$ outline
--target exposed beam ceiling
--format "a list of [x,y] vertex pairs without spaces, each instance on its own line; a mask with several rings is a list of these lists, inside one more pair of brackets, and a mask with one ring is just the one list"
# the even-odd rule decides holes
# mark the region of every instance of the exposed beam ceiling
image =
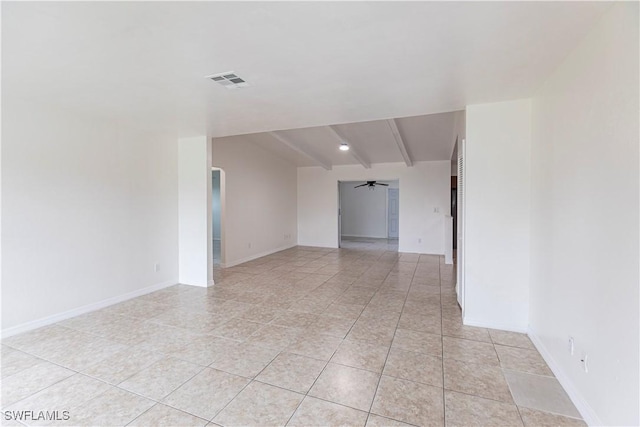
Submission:
[[360,154],[358,149],[354,146],[352,142],[345,137],[335,126],[328,126],[328,128],[333,135],[341,142],[345,142],[349,145],[349,149],[348,153],[356,160],[366,169],[372,168],[370,162],[364,159],[362,155]]
[[406,145],[400,133],[396,123],[394,119],[388,119],[387,123],[393,135],[399,150],[404,160],[405,164],[410,168],[413,164],[412,160],[407,150]]
[[319,166],[320,166],[327,170],[333,169],[331,163],[323,159],[315,153],[306,148],[304,148],[292,141],[276,132],[268,132],[271,136],[290,148],[305,156],[311,160]]

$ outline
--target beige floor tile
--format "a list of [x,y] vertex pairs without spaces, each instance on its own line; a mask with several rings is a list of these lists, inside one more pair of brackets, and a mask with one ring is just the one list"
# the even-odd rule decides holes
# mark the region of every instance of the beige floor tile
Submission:
[[237,317],[247,320],[260,323],[265,324],[270,322],[282,313],[283,310],[275,307],[266,305],[263,302],[263,304],[241,314]]
[[364,319],[359,319],[353,326],[346,338],[350,340],[366,341],[380,345],[389,346],[394,338],[395,326],[391,326],[382,324],[377,324],[372,321]]
[[225,338],[242,341],[246,339],[265,325],[255,322],[253,322],[237,318],[234,318],[213,330],[212,334]]
[[572,418],[541,411],[520,407],[519,410],[524,423],[525,427],[586,427],[587,425],[582,419]]
[[447,426],[455,427],[476,426],[480,427],[489,426],[522,426],[523,424],[516,406],[512,404],[491,400],[465,394],[449,391],[445,391],[445,417]]
[[18,350],[12,349],[2,345],[2,355],[0,359],[1,373],[1,378],[3,379],[44,362],[44,360]]
[[365,411],[369,410],[374,397],[379,378],[378,374],[368,371],[340,365],[329,363],[314,385],[308,393],[311,396],[326,400],[353,408]]
[[76,374],[72,376],[54,384],[10,406],[5,409],[12,410],[47,410],[68,411],[98,396],[113,387],[101,381],[80,374]]
[[204,366],[209,365],[219,358],[226,357],[230,351],[234,351],[235,347],[240,343],[237,341],[211,335],[201,335],[195,337],[185,346],[170,353],[170,356]]
[[82,404],[69,410],[69,419],[66,421],[52,424],[58,425],[79,426],[83,425],[90,426],[122,426],[126,425],[153,406],[156,403],[151,400],[117,388],[110,388],[109,390]]
[[344,338],[354,324],[354,320],[349,318],[328,316],[324,315],[319,315],[315,321],[307,327],[307,331],[311,333],[318,333]]
[[204,368],[203,367],[181,360],[167,357],[140,371],[136,374],[119,384],[120,387],[138,394],[157,400],[161,400]]
[[246,340],[250,343],[263,346],[281,350],[289,345],[302,333],[302,329],[282,327],[269,324],[261,328]]
[[301,393],[307,393],[326,365],[326,362],[311,358],[290,353],[280,353],[256,378],[256,380],[276,386]]
[[351,408],[322,400],[307,396],[300,405],[287,425],[291,427],[330,426],[350,426],[348,427],[364,426],[367,419],[367,412],[361,411]]
[[403,313],[398,324],[398,328],[434,334],[441,334],[441,321],[439,313],[431,316],[426,316],[408,313]]
[[495,348],[499,358],[501,366],[506,369],[540,375],[553,376],[552,372],[547,365],[544,360],[536,350],[532,350],[496,345]]
[[456,319],[454,320],[446,318],[443,313],[442,325],[443,335],[466,339],[487,342],[491,342],[491,338],[487,329],[462,325],[461,319]]
[[83,370],[86,375],[114,384],[118,384],[141,370],[146,368],[164,358],[162,354],[153,353],[137,347],[129,347]]
[[277,317],[270,322],[273,325],[295,328],[305,328],[318,319],[316,314],[304,313],[288,311],[284,311]]
[[2,379],[2,385],[1,389],[2,393],[2,409],[10,405],[36,393],[50,386],[74,375],[74,372],[65,368],[43,361],[42,362],[23,370],[15,374]]
[[442,356],[442,337],[439,335],[402,329],[397,329],[393,341],[392,347],[402,350],[409,351],[414,351],[438,356]]
[[370,413],[365,427],[411,427],[414,425],[405,423],[395,420]]
[[505,377],[507,381],[515,402],[519,406],[544,411],[575,418],[581,418],[579,413],[560,384],[555,378],[511,371],[505,371]]
[[450,390],[478,396],[486,398],[505,402],[512,403],[513,401],[510,391],[502,371],[499,367],[488,365],[464,362],[453,359],[444,359],[444,388]]
[[374,372],[381,373],[383,368],[389,351],[389,347],[370,343],[364,341],[344,340],[332,358],[331,362],[343,365],[369,370]]
[[192,378],[170,394],[163,401],[165,404],[197,416],[208,420],[212,418],[222,409],[245,387],[249,384],[250,380],[245,378],[209,368],[205,369]]
[[360,315],[362,311],[363,307],[360,305],[347,305],[343,304],[333,303],[321,314],[327,316],[345,318],[355,321]]
[[187,329],[192,329],[199,332],[208,333],[228,321],[228,317],[222,315],[207,313],[201,313],[185,310],[187,309],[171,309],[156,316],[149,320],[149,321],[175,327]]
[[455,269],[443,263],[443,257],[396,253],[397,241],[344,240],[345,250],[297,247],[224,270],[215,265],[216,286],[208,289],[183,285],[175,286],[4,340],[1,353],[3,404],[15,410],[35,406],[74,410],[75,418],[65,424],[124,424],[134,419],[133,425],[284,425],[342,425],[395,426],[442,425],[445,419],[449,425],[521,425],[513,415],[516,402],[525,425],[582,425],[568,399],[525,334],[464,326],[454,290]]
[[[123,345],[84,332],[66,328],[58,327],[54,326],[46,328],[41,328],[42,331],[51,331],[47,334],[37,341],[27,345],[25,351],[33,355],[73,370],[79,371],[125,348]],[[38,334],[40,330],[32,332]],[[28,337],[30,333],[24,335]],[[68,350],[73,348],[73,352]]]
[[224,356],[217,359],[210,365],[210,367],[230,373],[248,378],[253,378],[261,372],[279,353],[279,349],[275,349],[244,342],[229,350]]
[[312,335],[302,334],[291,343],[291,345],[285,350],[288,352],[321,360],[328,361],[337,349],[343,340],[341,338],[333,336],[318,334]]
[[284,426],[305,396],[300,394],[258,382],[253,382],[248,386],[226,407],[211,421],[226,426]]
[[493,344],[445,336],[443,339],[443,354],[444,358],[450,358],[472,363],[476,363],[499,366],[500,364],[495,350]]
[[161,404],[157,404],[134,420],[129,426],[135,426],[146,427],[150,426],[165,427],[174,427],[178,426],[183,427],[201,427],[207,425],[207,420],[202,419],[182,411]]
[[395,378],[382,376],[371,411],[372,413],[412,424],[424,426],[432,426],[443,425],[444,415],[443,392],[441,388]]
[[507,331],[496,330],[494,329],[488,329],[489,333],[492,340],[494,344],[528,349],[535,350],[535,347],[527,335],[525,334]]
[[172,353],[184,347],[194,340],[203,335],[201,334],[185,329],[162,325],[161,329],[155,331],[147,336],[140,344],[141,347],[153,352],[160,352],[166,354]]
[[111,325],[108,329],[104,331],[106,339],[126,345],[137,345],[142,343],[150,337],[165,330],[168,326],[140,319],[122,317],[128,320],[121,324]]
[[65,327],[93,333],[103,331],[106,327],[127,319],[124,317],[105,310],[98,310],[68,319],[57,323],[57,325]]
[[426,384],[438,387],[443,387],[443,363],[440,357],[417,352],[400,350],[396,348],[392,348],[384,367],[384,375]]

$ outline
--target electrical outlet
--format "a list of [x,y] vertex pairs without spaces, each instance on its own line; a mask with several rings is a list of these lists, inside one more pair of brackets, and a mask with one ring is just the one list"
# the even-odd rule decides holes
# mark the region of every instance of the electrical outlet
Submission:
[[419,244],[422,243],[422,239],[420,238],[418,238],[418,242]]
[[159,263],[155,263],[154,266],[154,270],[155,272],[159,272],[160,270],[160,265]]
[[568,339],[568,349],[571,356],[573,356],[575,351],[574,338],[570,336]]
[[434,207],[434,213],[439,213],[439,208],[438,207]]
[[588,354],[584,353],[583,354],[580,360],[583,366],[583,369],[585,373],[588,373]]
[[252,243],[249,242],[248,244],[248,248],[251,249],[252,247]]

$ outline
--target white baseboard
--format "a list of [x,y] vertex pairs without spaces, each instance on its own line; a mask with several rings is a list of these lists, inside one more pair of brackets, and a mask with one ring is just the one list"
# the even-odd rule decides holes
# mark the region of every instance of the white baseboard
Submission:
[[18,334],[26,332],[83,314],[100,309],[137,297],[178,284],[174,281],[168,281],[153,285],[124,294],[113,297],[94,303],[86,305],[60,313],[38,319],[1,330],[1,334],[2,338],[6,338]]
[[548,349],[544,345],[541,340],[530,327],[528,333],[531,340],[569,397],[581,415],[584,421],[590,426],[600,426],[605,425],[600,419],[594,410],[578,390],[577,388],[555,360]]
[[482,320],[475,319],[465,316],[463,319],[463,324],[469,326],[480,327],[484,328],[501,330],[522,333],[528,333],[528,327],[521,327],[515,326],[511,324],[505,324],[493,322],[489,322]]
[[298,246],[296,242],[292,244],[275,249],[266,251],[256,254],[237,260],[222,264],[220,265],[224,268],[228,268],[247,262],[251,261],[255,259],[270,255],[274,253],[289,249]]
[[344,234],[340,237],[345,238],[361,238],[380,239],[388,239],[388,237],[386,236],[374,236],[356,235],[344,235]]

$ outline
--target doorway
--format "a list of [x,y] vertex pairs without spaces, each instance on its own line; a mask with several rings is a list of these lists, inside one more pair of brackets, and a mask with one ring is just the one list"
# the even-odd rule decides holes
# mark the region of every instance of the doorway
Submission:
[[225,242],[224,216],[225,208],[225,175],[223,170],[219,168],[212,168],[212,215],[213,259],[214,271],[224,266]]
[[390,251],[398,252],[399,232],[399,180],[381,180],[369,181],[339,181],[338,186],[338,237],[339,247],[347,249],[360,249]]

